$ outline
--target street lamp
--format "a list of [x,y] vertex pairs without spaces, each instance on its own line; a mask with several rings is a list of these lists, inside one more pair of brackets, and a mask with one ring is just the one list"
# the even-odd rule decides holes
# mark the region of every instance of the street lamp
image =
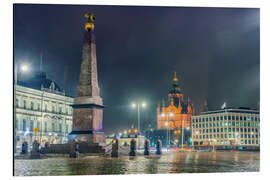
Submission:
[[[20,66],[17,65],[19,64],[15,64],[14,67],[15,68],[14,71],[14,82],[15,80],[14,85],[14,114],[15,122],[17,118],[16,115],[16,88],[18,80],[18,73],[21,72],[25,72],[29,71],[29,68],[27,64],[23,64]],[[14,142],[14,151],[16,154],[17,142],[17,129],[15,129]]]
[[[144,102],[140,102],[142,103],[132,103],[132,108],[136,108],[137,106],[137,111],[138,125],[138,135],[140,134],[140,109],[141,107],[145,108],[146,107],[146,103]],[[138,137],[138,150],[140,147],[140,141],[139,136]]]

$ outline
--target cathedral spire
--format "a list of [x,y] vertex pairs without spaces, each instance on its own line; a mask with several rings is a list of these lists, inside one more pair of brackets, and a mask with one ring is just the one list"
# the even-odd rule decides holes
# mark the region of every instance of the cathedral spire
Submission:
[[174,84],[178,84],[179,79],[177,78],[177,74],[175,70],[174,75],[173,82]]

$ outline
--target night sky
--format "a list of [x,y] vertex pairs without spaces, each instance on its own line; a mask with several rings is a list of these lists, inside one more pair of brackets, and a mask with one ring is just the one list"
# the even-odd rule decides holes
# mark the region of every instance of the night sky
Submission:
[[180,7],[146,7],[118,6],[40,5],[14,5],[14,57],[15,63],[27,62],[31,64],[31,73],[20,75],[19,79],[25,81],[33,76],[40,66],[40,53],[43,52],[43,64],[42,69],[46,72],[48,77],[57,82],[71,96],[76,96],[76,87],[78,83],[81,59],[82,41],[85,19],[84,14],[88,12],[94,12],[96,17],[95,28],[97,52],[99,86],[101,90],[101,94],[105,106],[103,123],[105,132],[110,133],[125,129],[137,123],[137,112],[131,108],[131,103],[138,100],[147,102],[147,108],[142,110],[141,117],[143,125],[151,124],[156,125],[156,108],[163,98],[167,101],[168,89],[172,82],[173,72],[177,71],[179,82],[186,99],[189,95],[195,107],[199,107],[202,103],[204,97],[208,99],[209,110],[218,110],[225,101],[228,106],[258,108],[260,93],[260,22],[259,9],[253,8],[202,8]]

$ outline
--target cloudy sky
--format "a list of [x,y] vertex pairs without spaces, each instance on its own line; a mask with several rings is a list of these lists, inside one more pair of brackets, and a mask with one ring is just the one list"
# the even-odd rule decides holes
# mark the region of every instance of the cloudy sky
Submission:
[[136,111],[131,108],[131,103],[138,100],[147,102],[147,108],[142,111],[141,118],[144,124],[156,124],[156,107],[162,98],[167,98],[168,89],[172,82],[173,72],[177,71],[180,86],[185,96],[189,96],[195,106],[199,106],[204,98],[207,98],[210,110],[218,109],[225,101],[228,106],[257,108],[259,103],[260,79],[260,10],[255,8],[207,8],[173,7],[96,6],[62,5],[18,5],[14,6],[14,57],[15,63],[29,62],[31,66],[31,73],[19,76],[20,80],[26,81],[33,76],[35,71],[39,71],[40,59],[40,54],[43,53],[43,70],[72,96],[76,96],[76,88],[79,78],[82,42],[85,21],[84,14],[88,12],[94,12],[96,17],[95,29],[97,53],[99,84],[105,107],[104,112],[104,131],[109,133],[119,129],[125,129],[136,123]]

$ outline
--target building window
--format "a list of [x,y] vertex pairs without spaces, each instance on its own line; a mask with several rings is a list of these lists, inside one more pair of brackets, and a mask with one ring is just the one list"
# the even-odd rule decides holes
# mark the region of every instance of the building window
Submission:
[[66,125],[65,129],[65,133],[68,133],[68,125]]
[[23,106],[25,110],[27,108],[26,104],[26,100],[24,98],[23,102]]
[[52,132],[56,131],[55,130],[55,125],[56,124],[52,123]]
[[223,128],[221,128],[221,132],[223,132]]
[[227,120],[227,116],[224,116],[224,120]]
[[249,121],[252,119],[249,117],[246,119]]
[[213,117],[213,121],[215,121],[215,117]]
[[62,131],[62,125],[63,124],[59,123],[59,130],[60,134]]
[[227,128],[223,129],[226,131],[224,132],[227,132]]
[[45,122],[44,125],[45,126],[44,128],[45,134],[47,131],[47,122]]
[[223,120],[223,116],[222,117],[221,115],[220,120]]
[[250,123],[248,121],[248,127],[250,127]]
[[215,118],[218,120],[219,120],[219,117]]
[[47,104],[45,104],[45,112],[47,112]]
[[31,105],[30,108],[32,111],[34,108],[34,104],[31,100],[30,105]]
[[18,118],[16,116],[15,123],[15,129],[18,129]]
[[213,118],[209,117],[209,121],[212,121],[212,119]]
[[229,132],[231,132],[231,128],[229,128]]
[[18,109],[19,105],[19,101],[16,97],[16,106]]
[[38,103],[38,111],[40,111],[40,103]]
[[[68,108],[66,108],[66,113],[68,116]],[[197,123],[197,118],[196,121]]]
[[228,116],[228,120],[231,120],[231,116]]
[[219,127],[219,123],[217,121],[217,127]]
[[30,120],[30,131],[33,132],[33,120]]
[[235,122],[232,122],[232,126],[235,126]]
[[223,138],[223,134],[221,134],[221,138]]
[[239,120],[239,116],[236,116],[236,120]]
[[240,116],[240,120],[242,120],[242,116]]
[[244,115],[244,120],[246,120],[246,117]]
[[232,120],[235,120],[235,116],[232,116]]
[[55,111],[55,107],[56,106],[52,105],[52,110],[53,114]]
[[59,107],[59,113],[62,113],[62,107]]
[[37,121],[37,126],[39,132],[40,130],[40,123],[41,122]]
[[228,122],[228,126],[231,126],[231,122]]
[[251,117],[251,121],[254,121],[254,117]]
[[23,131],[26,131],[26,121],[27,120],[23,119]]
[[237,127],[239,127],[239,122],[236,122]]
[[240,123],[241,127],[243,127],[243,122]]

